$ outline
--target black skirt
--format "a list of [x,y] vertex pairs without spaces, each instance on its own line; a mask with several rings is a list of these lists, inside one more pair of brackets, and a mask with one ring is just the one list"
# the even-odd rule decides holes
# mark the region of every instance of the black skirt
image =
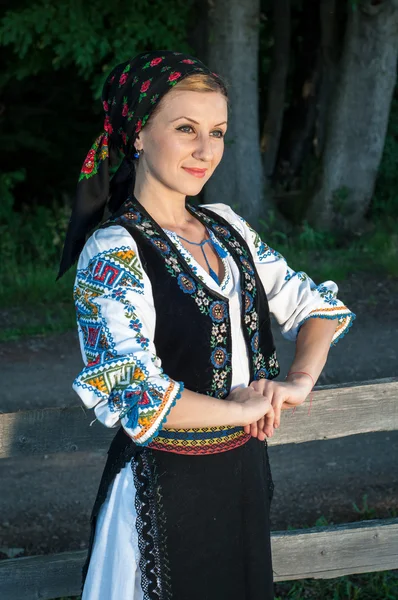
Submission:
[[136,491],[135,503],[140,554],[141,583],[145,600],[268,600],[274,599],[269,516],[273,487],[266,443],[253,438],[243,445],[228,451],[210,455],[192,456],[134,446],[121,429],[112,443],[92,515],[92,533],[88,558],[83,573],[83,580],[87,572],[95,530],[96,519],[109,487],[117,472],[130,460]]

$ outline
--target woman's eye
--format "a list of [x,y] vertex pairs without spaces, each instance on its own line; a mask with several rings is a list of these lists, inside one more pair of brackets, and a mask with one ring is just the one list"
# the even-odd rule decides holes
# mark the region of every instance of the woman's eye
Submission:
[[182,126],[178,128],[179,131],[185,129],[191,129],[193,128],[189,125],[184,125],[186,126]]
[[[215,133],[220,134],[215,136],[216,137],[220,139],[220,138],[224,137],[223,131],[221,130],[216,130],[212,133]],[[186,129],[193,130],[192,126],[188,125],[187,125],[177,128],[177,130],[181,131]]]

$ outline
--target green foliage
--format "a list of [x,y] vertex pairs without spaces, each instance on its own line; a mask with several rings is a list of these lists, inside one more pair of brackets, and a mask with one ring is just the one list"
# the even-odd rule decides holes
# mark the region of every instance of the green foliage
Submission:
[[16,184],[25,179],[25,171],[21,168],[20,170],[7,173],[1,173],[0,177],[0,259],[2,264],[6,264],[13,259],[13,251],[17,243],[18,232],[14,225],[14,218],[13,207],[14,201],[13,190]]
[[361,519],[365,520],[374,519],[376,518],[376,510],[372,508],[369,507],[367,494],[365,494],[362,499],[362,505],[360,508],[354,501],[353,504],[354,510],[360,515]]
[[133,0],[129,2],[118,0],[111,2],[100,0],[92,4],[66,0],[59,2],[44,0],[36,0],[36,2],[23,2],[23,8],[7,11],[0,22],[0,45],[12,47],[19,59],[13,72],[8,71],[7,78],[14,77],[20,80],[43,71],[47,72],[72,66],[81,78],[92,81],[95,96],[98,97],[104,76],[114,65],[125,60],[139,52],[148,48],[176,48],[188,50],[186,42],[186,22],[193,0],[174,0],[168,3],[161,0]]
[[111,3],[100,0],[94,4],[66,0],[62,2],[47,0],[14,0],[13,7],[0,18],[0,81],[2,96],[0,110],[0,132],[1,164],[5,172],[25,170],[26,178],[15,187],[15,208],[19,209],[21,203],[50,204],[54,201],[63,203],[64,194],[73,195],[82,162],[93,141],[102,129],[103,121],[102,105],[98,100],[105,77],[114,66],[142,51],[160,48],[172,48],[183,51],[192,51],[186,39],[193,0],[150,0],[115,1]]
[[60,206],[54,202],[51,207],[23,205],[19,211],[14,210],[13,186],[24,178],[23,171],[17,171],[0,175],[0,192],[2,200],[0,204],[0,263],[4,268],[4,274],[0,281],[0,310],[2,320],[5,324],[0,333],[0,342],[17,339],[22,336],[60,332],[72,329],[75,325],[75,316],[72,299],[73,270],[56,283],[57,269],[70,211],[66,203]]
[[60,206],[54,202],[52,207],[23,205],[20,211],[13,210],[12,184],[24,175],[18,172],[3,175],[0,179],[2,195],[6,200],[0,203],[0,262],[4,267],[4,274],[0,281],[0,313],[4,325],[0,332],[0,343],[30,335],[57,333],[73,329],[75,325],[75,315],[72,298],[74,268],[56,283],[57,269],[70,211],[66,204]]
[[318,580],[306,579],[293,582],[276,584],[276,591],[275,600],[321,600],[395,600],[398,593],[398,574],[394,571],[385,571],[385,572],[346,576],[328,580]]
[[13,206],[14,201],[13,190],[15,186],[18,182],[24,181],[26,174],[24,168],[19,170],[6,173],[0,173],[0,196],[1,200],[0,205],[0,223],[8,220],[9,213]]
[[23,179],[23,172],[19,172],[5,174],[0,177],[0,190],[2,200],[0,204],[0,263],[9,265],[11,271],[17,266],[35,264],[44,267],[55,264],[59,259],[68,221],[70,216],[70,209],[66,201],[62,206],[54,202],[50,208],[40,205],[23,205],[19,211],[14,211],[14,199],[12,193],[12,188],[16,181]]
[[283,226],[275,211],[269,210],[264,218],[260,220],[260,235],[269,245],[279,251],[286,259],[288,263],[293,269],[306,271],[316,281],[332,280],[341,281],[356,272],[373,272],[381,276],[398,277],[398,224],[392,219],[377,220],[374,225],[369,231],[352,238],[317,230],[312,227],[305,220],[301,225],[297,226],[284,222]]

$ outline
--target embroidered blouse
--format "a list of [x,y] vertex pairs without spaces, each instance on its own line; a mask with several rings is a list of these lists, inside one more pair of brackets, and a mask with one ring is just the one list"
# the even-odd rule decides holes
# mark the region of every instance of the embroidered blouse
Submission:
[[[122,426],[136,444],[147,445],[160,433],[170,410],[184,389],[184,382],[175,381],[164,372],[154,344],[156,317],[151,283],[141,263],[135,239],[122,226],[116,225],[95,231],[87,241],[79,259],[74,289],[80,347],[85,366],[73,383],[73,388],[88,408],[93,408],[98,420],[108,427]],[[338,286],[330,280],[317,286],[305,273],[291,269],[281,255],[267,245],[246,221],[225,204],[202,205],[222,217],[234,227],[248,245],[267,296],[270,310],[280,325],[282,334],[288,339],[294,341],[302,324],[309,318],[318,317],[336,319],[336,330],[331,343],[335,344],[347,332],[355,316],[337,297]],[[218,284],[184,247],[174,232],[163,230],[170,240],[185,259],[192,270],[207,286],[229,300],[232,338],[232,388],[250,383],[248,355],[241,324],[239,273],[236,263],[227,249],[208,228],[209,234],[224,265],[224,279]]]

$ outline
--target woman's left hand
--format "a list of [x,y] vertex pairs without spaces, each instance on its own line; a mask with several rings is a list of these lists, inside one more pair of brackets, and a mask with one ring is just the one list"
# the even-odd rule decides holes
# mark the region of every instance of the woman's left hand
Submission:
[[[250,387],[259,392],[271,400],[275,415],[273,427],[278,428],[280,424],[281,414],[281,410],[285,410],[302,404],[308,396],[312,388],[312,382],[308,381],[309,377],[295,377],[293,381],[280,382],[276,382],[265,379],[257,380],[250,383]],[[260,420],[244,427],[244,431],[262,441],[267,437],[273,436],[273,429],[265,428],[265,423],[264,418]]]

